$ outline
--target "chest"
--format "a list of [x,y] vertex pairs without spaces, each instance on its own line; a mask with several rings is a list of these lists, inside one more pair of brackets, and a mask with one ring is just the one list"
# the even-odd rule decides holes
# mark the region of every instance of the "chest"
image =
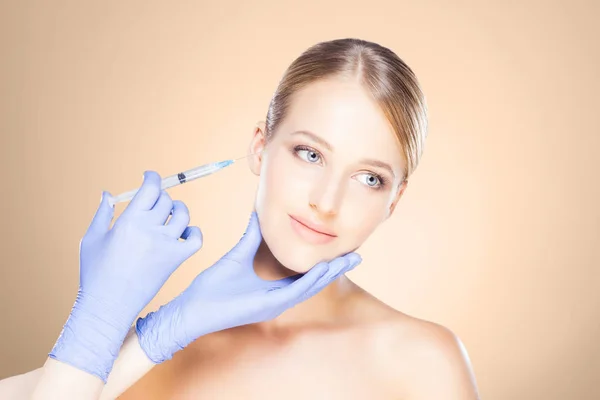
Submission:
[[180,400],[189,399],[213,399],[217,400],[240,399],[252,400],[285,399],[382,399],[391,398],[387,393],[370,357],[361,346],[349,346],[349,342],[325,345],[305,343],[305,345],[281,349],[260,348],[254,347],[250,350],[242,350],[226,351],[215,357],[202,357],[180,363],[172,381],[172,399]]

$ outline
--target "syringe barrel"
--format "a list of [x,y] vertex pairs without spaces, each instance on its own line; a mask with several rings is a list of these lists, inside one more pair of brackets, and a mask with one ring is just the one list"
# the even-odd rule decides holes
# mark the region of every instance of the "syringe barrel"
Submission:
[[[224,161],[207,164],[173,175],[166,177],[161,180],[161,189],[167,189],[193,180],[198,178],[212,174],[227,166],[232,164],[235,160],[228,160]],[[113,205],[119,202],[131,200],[135,195],[139,189],[138,188],[113,197],[109,202]]]
[[185,179],[185,181],[189,181],[205,176],[212,174],[218,171],[222,167],[218,166],[222,163],[212,163],[204,165],[185,171],[181,174]]
[[178,185],[182,183],[178,177],[179,174],[175,175],[174,175],[166,177],[161,180],[161,189],[165,189]]

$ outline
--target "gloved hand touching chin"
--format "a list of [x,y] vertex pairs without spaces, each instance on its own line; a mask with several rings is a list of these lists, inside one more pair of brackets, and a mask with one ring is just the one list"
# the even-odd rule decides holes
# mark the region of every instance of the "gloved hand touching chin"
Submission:
[[253,266],[254,257],[262,239],[257,214],[253,211],[246,231],[237,245],[212,266],[198,275],[184,292],[167,304],[137,321],[136,330],[140,345],[150,360],[157,364],[169,359],[177,352],[202,335],[237,326],[271,320],[288,309],[314,295],[338,277],[352,269],[362,261],[358,254],[350,253],[329,262],[318,263],[306,273],[274,281],[263,280],[255,274]]

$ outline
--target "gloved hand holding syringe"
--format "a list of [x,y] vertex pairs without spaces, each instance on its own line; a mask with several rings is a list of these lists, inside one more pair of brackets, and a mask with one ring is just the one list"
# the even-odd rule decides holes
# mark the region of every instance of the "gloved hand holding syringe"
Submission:
[[[249,156],[245,156],[237,159],[231,159],[223,161],[210,163],[199,166],[183,172],[166,177],[161,180],[161,189],[164,190],[199,178],[213,174],[232,164],[238,160]],[[112,206],[117,203],[131,200],[135,195],[139,189],[135,189],[109,198],[109,204]]]

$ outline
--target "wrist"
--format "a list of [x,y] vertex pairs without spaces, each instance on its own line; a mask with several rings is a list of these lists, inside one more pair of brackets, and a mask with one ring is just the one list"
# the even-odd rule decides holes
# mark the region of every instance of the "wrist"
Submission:
[[158,364],[170,359],[177,351],[181,350],[189,344],[182,319],[179,305],[177,303],[177,298],[167,304],[162,306],[156,311],[151,312],[142,318],[138,318],[136,322],[136,332],[139,344],[146,355],[153,363]]
[[50,358],[62,362],[99,377],[106,383],[109,374],[131,324],[115,312],[114,308],[100,302],[92,297],[84,294],[80,291],[69,316],[53,348],[49,354]]

